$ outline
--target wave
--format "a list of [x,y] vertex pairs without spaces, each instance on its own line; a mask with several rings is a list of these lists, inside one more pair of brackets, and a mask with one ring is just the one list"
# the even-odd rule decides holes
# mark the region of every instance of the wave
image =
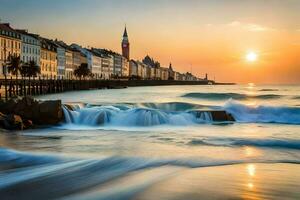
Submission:
[[300,96],[294,96],[293,99],[297,99],[295,100],[300,99]]
[[217,146],[231,146],[229,147],[238,146],[252,146],[257,147],[276,148],[297,149],[298,151],[300,148],[300,140],[278,139],[253,139],[249,138],[245,139],[239,138],[225,138],[227,139],[219,138],[216,138],[212,139],[193,139],[186,144],[189,145],[196,145]]
[[75,110],[70,110],[66,107],[63,107],[64,114],[66,123],[69,124],[81,125],[96,126],[102,125],[111,126],[152,126],[168,124],[171,125],[189,125],[201,123],[212,122],[212,117],[210,112],[206,111],[200,111],[200,113],[188,111],[167,111],[156,109],[138,107],[140,108],[128,108],[123,110],[117,107],[113,106],[95,106],[93,107],[87,107]]
[[181,102],[167,102],[165,103],[144,103],[136,104],[136,106],[141,107],[147,108],[156,109],[167,111],[183,111],[199,109],[210,109],[219,108],[216,106],[211,106],[195,104],[191,103]]
[[232,116],[237,122],[244,123],[272,123],[295,124],[300,124],[300,107],[287,107],[283,106],[277,107],[261,105],[257,106],[250,106],[235,102],[234,100],[228,100],[224,106],[207,106],[206,110],[202,105],[183,103],[179,103],[171,102],[170,104],[166,103],[148,103],[129,105],[116,105],[94,106],[88,105],[85,107],[78,107],[74,106],[73,111],[64,105],[63,109],[65,118],[65,124],[69,125],[62,128],[70,129],[74,126],[73,128],[78,128],[78,126],[98,127],[145,127],[162,125],[183,126],[188,126],[206,123],[215,123],[212,114],[213,111],[223,110]]
[[271,94],[252,95],[237,93],[188,93],[181,96],[184,97],[195,98],[211,100],[223,100],[232,99],[239,100],[256,99],[278,99],[282,97],[281,95]]
[[258,91],[279,91],[279,89],[261,89]]
[[230,100],[225,104],[223,108],[235,118],[237,122],[258,123],[272,123],[295,124],[300,124],[300,108],[298,107],[291,107],[281,106],[277,107],[273,106],[267,106],[263,105],[255,106],[249,106]]

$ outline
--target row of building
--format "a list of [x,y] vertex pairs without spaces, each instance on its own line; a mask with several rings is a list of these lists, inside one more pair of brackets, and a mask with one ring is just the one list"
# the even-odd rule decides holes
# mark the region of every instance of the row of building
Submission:
[[109,50],[96,48],[86,48],[76,44],[67,45],[64,41],[47,39],[36,34],[30,33],[26,30],[13,29],[8,23],[0,23],[0,66],[4,66],[0,70],[0,76],[3,76],[7,71],[5,67],[9,59],[10,55],[19,56],[23,63],[27,63],[34,60],[41,70],[41,76],[51,78],[55,78],[74,79],[74,70],[79,67],[82,63],[86,63],[92,74],[93,78],[100,79],[113,79],[126,78],[137,79],[174,80],[200,80],[190,73],[183,73],[175,72],[170,64],[168,68],[152,65],[146,62],[133,60],[129,57],[130,53],[130,49],[127,31],[125,26],[125,28],[121,45],[122,49],[122,55]]

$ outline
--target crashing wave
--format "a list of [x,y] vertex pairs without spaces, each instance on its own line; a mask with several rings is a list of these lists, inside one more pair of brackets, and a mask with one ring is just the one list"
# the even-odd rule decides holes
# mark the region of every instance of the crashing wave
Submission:
[[[180,108],[180,111],[172,111],[171,107],[175,105],[172,103],[169,107],[166,103],[162,105],[169,109],[157,109],[161,104],[150,104],[156,108],[149,108],[149,104],[144,104],[148,106],[137,107],[121,105],[105,106],[88,106],[71,110],[64,105],[63,110],[66,124],[72,124],[82,126],[122,126],[126,127],[143,126],[172,125],[177,125],[182,126],[199,124],[204,123],[211,123],[217,121],[234,121],[225,117],[231,115],[236,122],[247,123],[272,123],[295,124],[300,124],[300,107],[278,107],[259,105],[261,106],[250,106],[238,103],[230,99],[223,107],[219,107],[214,110],[192,110],[191,107],[185,105],[186,109]],[[222,115],[221,119],[217,119],[217,115]],[[221,113],[223,109],[225,112]],[[181,104],[175,104],[178,106]]]
[[300,108],[298,107],[291,107],[279,106],[281,107],[269,106],[260,105],[258,106],[249,106],[235,102],[231,100],[232,101],[229,101],[225,104],[224,109],[228,112],[233,115],[233,117],[239,122],[256,123],[274,123],[295,124],[300,124]]
[[252,146],[257,147],[274,148],[298,149],[300,149],[300,140],[276,139],[256,139],[246,138],[248,139],[242,138],[225,138],[227,139],[219,138],[215,138],[213,139],[193,139],[187,143],[187,145],[198,146],[198,145],[213,146],[231,146],[229,147],[238,146],[236,147],[243,146]]
[[252,95],[236,93],[188,93],[181,96],[183,97],[196,98],[200,99],[215,100],[223,100],[232,99],[239,100],[256,99],[278,99],[282,97],[281,95],[271,94]]
[[165,111],[157,109],[145,108],[129,108],[122,110],[117,107],[113,106],[103,106],[87,107],[75,110],[70,110],[64,106],[63,110],[65,118],[65,122],[68,124],[84,125],[93,126],[105,125],[112,126],[152,126],[168,124],[171,125],[190,125],[200,123],[212,122],[212,117],[209,111],[180,111],[176,112],[172,111]]

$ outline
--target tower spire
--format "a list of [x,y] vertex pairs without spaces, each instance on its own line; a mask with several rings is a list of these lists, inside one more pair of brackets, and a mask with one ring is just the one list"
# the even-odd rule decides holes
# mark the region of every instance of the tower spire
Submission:
[[129,60],[130,57],[129,56],[130,51],[129,48],[130,44],[129,43],[128,37],[126,24],[125,23],[125,27],[123,35],[122,44],[122,55]]
[[123,38],[126,37],[127,38],[128,37],[126,25],[125,23],[125,29],[123,34]]

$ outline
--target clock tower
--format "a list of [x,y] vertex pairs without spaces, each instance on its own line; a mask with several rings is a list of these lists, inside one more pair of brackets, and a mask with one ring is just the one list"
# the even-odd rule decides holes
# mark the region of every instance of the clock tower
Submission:
[[125,29],[123,34],[122,47],[122,56],[128,59],[129,61],[130,46],[127,33],[126,27],[125,25]]

